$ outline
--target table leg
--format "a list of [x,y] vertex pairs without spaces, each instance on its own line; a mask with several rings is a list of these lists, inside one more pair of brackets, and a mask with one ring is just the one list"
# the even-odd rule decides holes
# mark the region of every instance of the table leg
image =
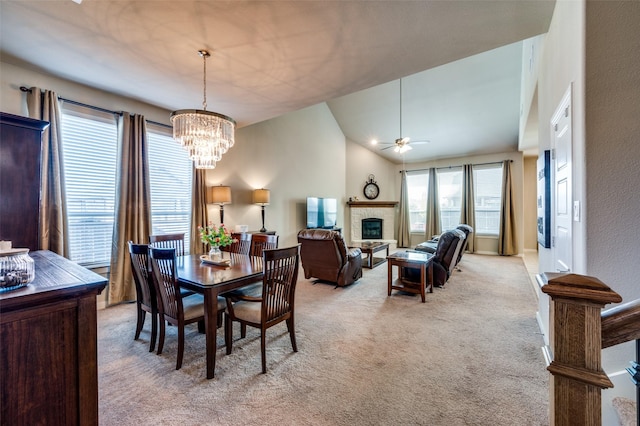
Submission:
[[433,262],[431,261],[428,266],[428,273],[429,291],[431,293],[433,293]]
[[206,349],[206,375],[207,379],[212,379],[214,376],[217,345],[217,298],[218,295],[216,290],[213,288],[204,292],[205,316]]
[[392,264],[393,262],[392,261],[388,259],[387,261],[388,265],[388,296],[391,296],[392,286]]
[[426,281],[427,276],[426,271],[426,266],[423,262],[420,266],[420,291],[422,303],[425,303],[426,301],[425,289],[427,284]]

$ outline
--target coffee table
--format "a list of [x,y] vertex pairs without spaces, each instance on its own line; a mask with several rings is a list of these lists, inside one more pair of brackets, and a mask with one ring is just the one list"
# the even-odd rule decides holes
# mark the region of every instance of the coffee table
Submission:
[[389,244],[382,242],[364,242],[360,243],[357,243],[349,247],[352,248],[360,248],[363,254],[367,254],[367,261],[364,267],[371,269],[376,266],[384,262],[385,262],[386,258],[380,258],[378,257],[374,258],[373,254],[382,250],[386,250],[386,256],[389,256]]
[[[426,287],[429,286],[429,292],[433,293],[433,269],[431,264],[434,257],[433,254],[410,251],[397,252],[387,256],[388,268],[388,297],[394,289],[421,295],[422,304],[426,302]],[[420,277],[418,281],[413,281],[402,275],[402,268],[418,269],[420,273]],[[398,266],[398,278],[394,282],[392,270],[393,266]]]

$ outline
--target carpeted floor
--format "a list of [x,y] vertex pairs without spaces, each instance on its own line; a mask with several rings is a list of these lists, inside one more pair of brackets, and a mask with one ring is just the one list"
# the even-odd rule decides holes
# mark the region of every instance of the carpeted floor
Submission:
[[344,289],[321,283],[315,284],[299,275],[296,302],[296,327],[299,353],[293,353],[284,323],[267,331],[267,374],[261,374],[259,331],[249,328],[246,339],[239,339],[239,329],[235,330],[233,354],[225,356],[222,328],[218,332],[216,378],[205,380],[204,338],[194,325],[188,327],[182,370],[175,371],[176,329],[169,326],[163,355],[148,352],[150,320],[138,341],[134,341],[135,304],[128,304],[107,308],[98,312],[99,389],[100,423],[104,425],[504,425],[548,425],[548,376],[540,349],[543,343],[535,318],[537,303],[521,258],[466,254],[445,288],[436,288],[423,305],[418,296],[395,292],[387,298],[387,263],[372,270],[365,269],[363,279]]

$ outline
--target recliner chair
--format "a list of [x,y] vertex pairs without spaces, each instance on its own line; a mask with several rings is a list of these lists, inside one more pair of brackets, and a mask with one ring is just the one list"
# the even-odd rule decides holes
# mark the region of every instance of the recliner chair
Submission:
[[338,286],[345,286],[351,284],[362,277],[362,263],[361,250],[357,248],[348,249],[340,233],[332,230],[314,229],[302,229],[297,236],[297,240],[301,245],[300,256],[305,278],[315,277],[319,280],[334,283]]
[[459,224],[456,229],[463,231],[465,233],[465,237],[461,250],[459,251],[457,259],[455,263],[457,265],[460,261],[463,254],[466,250],[468,245],[469,238],[473,238],[472,233],[473,235],[474,231],[472,227],[466,224]]
[[[457,229],[444,232],[439,238],[434,258],[431,264],[433,269],[433,286],[442,288],[452,273],[455,266],[459,251],[461,250],[465,236],[464,232]],[[409,280],[415,280],[413,276],[416,272],[416,270],[404,267],[402,272]],[[424,250],[419,250],[417,246],[416,251],[426,251]]]

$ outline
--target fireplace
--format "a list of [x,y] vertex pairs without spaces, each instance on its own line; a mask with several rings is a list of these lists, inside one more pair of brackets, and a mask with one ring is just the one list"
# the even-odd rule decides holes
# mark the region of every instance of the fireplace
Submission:
[[383,219],[377,218],[363,218],[362,221],[362,239],[367,240],[382,239],[383,237],[382,224],[383,226]]

